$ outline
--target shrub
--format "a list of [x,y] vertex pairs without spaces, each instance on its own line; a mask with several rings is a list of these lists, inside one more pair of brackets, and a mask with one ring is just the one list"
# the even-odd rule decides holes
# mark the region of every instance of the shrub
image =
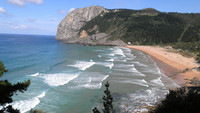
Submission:
[[152,113],[197,113],[198,110],[199,112],[200,98],[200,87],[192,87],[188,88],[182,87],[183,88],[179,88],[176,90],[170,90],[169,94],[166,97],[160,104],[156,105],[155,109],[149,112]]

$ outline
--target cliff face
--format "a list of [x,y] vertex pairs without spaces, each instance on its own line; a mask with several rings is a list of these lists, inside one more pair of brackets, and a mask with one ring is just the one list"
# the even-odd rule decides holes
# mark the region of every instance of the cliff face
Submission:
[[98,6],[92,6],[90,7],[82,8],[74,10],[70,12],[69,13],[60,23],[58,27],[57,32],[56,39],[59,40],[66,40],[75,38],[79,32],[80,28],[84,25],[89,21],[97,16],[104,11],[106,10],[102,7]]
[[[60,40],[64,42],[65,43],[76,43],[94,45],[124,45],[126,44],[122,42],[124,41],[118,40],[112,41],[108,41],[109,37],[107,34],[103,33],[96,32],[96,34],[91,36],[84,30],[81,31],[81,28],[88,22],[101,14],[102,15],[107,12],[109,12],[109,11],[99,6],[90,6],[92,7],[81,8],[71,11],[59,24],[57,29],[56,40]],[[93,28],[96,29],[98,28]]]

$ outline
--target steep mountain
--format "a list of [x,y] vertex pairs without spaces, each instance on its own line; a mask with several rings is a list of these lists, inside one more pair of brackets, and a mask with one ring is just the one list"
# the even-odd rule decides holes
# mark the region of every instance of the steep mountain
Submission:
[[70,12],[69,13],[61,22],[58,27],[57,32],[56,39],[59,40],[64,40],[69,39],[74,37],[78,34],[81,27],[86,24],[86,22],[90,21],[91,20],[97,16],[103,11],[105,11],[106,10],[102,7],[98,6],[92,6],[90,7],[82,8],[74,10]]
[[[152,8],[148,8],[140,10],[120,9],[104,9],[103,7],[95,6],[89,7],[75,10],[69,13],[66,18],[62,20],[62,21],[59,25],[57,35],[55,39],[62,40],[66,43],[80,43],[96,45],[100,44],[105,45],[124,45],[123,41],[125,43],[129,42],[133,44],[150,44],[148,45],[155,44],[174,44],[178,42],[180,43],[199,42],[200,40],[200,14],[196,14],[190,13],[192,14],[182,13],[172,13],[160,12]],[[200,43],[197,43],[198,48],[200,44]],[[112,43],[117,40],[117,43]]]

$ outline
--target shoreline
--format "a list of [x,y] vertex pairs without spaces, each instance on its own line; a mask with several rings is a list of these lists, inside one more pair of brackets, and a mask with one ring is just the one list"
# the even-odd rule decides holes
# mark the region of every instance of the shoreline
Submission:
[[194,58],[188,58],[184,57],[178,53],[174,53],[166,51],[169,50],[158,46],[136,46],[130,45],[128,46],[124,46],[124,47],[141,51],[151,56],[152,60],[153,59],[164,74],[176,82],[178,85],[183,86],[195,86],[192,81],[195,77],[196,78],[199,80],[200,80],[200,72],[199,72],[193,68],[197,68],[199,65],[196,63],[195,62]]

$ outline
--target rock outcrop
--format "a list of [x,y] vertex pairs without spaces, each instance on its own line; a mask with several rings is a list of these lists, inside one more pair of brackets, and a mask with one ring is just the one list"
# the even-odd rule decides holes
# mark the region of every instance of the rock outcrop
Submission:
[[[108,10],[102,7],[98,6],[93,6],[89,7],[76,9],[68,13],[68,14],[59,24],[57,29],[56,40],[60,40],[65,43],[75,43],[91,45],[117,45],[121,46],[126,45],[123,41],[119,40],[115,40],[115,41],[108,40],[109,38],[109,36],[107,34],[103,33],[96,33],[95,35],[89,36],[87,32],[84,30],[80,31],[81,28],[88,22],[94,18],[107,12],[108,12]],[[93,25],[95,26],[94,29],[97,29],[97,26]]]
[[74,43],[78,44],[91,45],[96,45],[111,46],[123,46],[127,45],[127,44],[123,42],[123,41],[119,39],[115,40],[113,40],[113,41],[108,39],[110,38],[107,34],[103,33],[98,33],[96,34],[82,38],[71,38],[66,40],[62,40],[63,43],[69,43],[73,44]]
[[57,29],[57,33],[56,38],[58,40],[66,40],[76,37],[77,35],[80,31],[79,31],[83,25],[86,25],[84,24],[97,16],[101,13],[106,10],[102,7],[98,6],[92,6],[90,7],[76,9],[70,12],[69,13],[66,17],[62,20]]

